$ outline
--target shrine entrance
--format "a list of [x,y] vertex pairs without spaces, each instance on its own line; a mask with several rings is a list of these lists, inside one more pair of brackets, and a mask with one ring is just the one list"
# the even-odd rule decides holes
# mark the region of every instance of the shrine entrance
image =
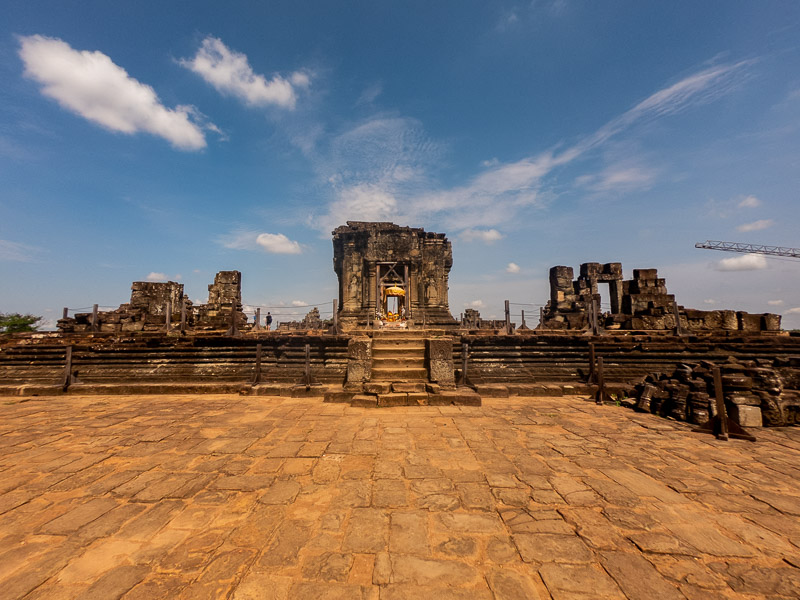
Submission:
[[383,321],[393,322],[404,321],[411,317],[410,302],[409,268],[408,263],[398,262],[377,262],[376,267],[377,283],[376,298],[380,298],[380,304],[376,311],[376,317]]

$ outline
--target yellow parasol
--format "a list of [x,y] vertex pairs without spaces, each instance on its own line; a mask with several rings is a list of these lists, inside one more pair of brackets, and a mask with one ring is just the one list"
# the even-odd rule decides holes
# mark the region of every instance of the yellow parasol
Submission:
[[390,286],[383,291],[386,296],[391,296],[395,297],[400,296],[405,296],[405,290],[397,286]]

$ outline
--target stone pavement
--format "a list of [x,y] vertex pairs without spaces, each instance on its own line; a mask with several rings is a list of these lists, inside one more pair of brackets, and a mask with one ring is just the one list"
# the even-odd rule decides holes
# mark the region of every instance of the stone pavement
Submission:
[[132,599],[184,598],[285,599],[422,599],[624,598],[635,599],[800,598],[800,428],[756,432],[759,442],[719,442],[679,424],[612,406],[600,407],[577,397],[485,399],[482,407],[357,408],[307,399],[225,396],[3,398],[0,441],[0,598],[60,598]]

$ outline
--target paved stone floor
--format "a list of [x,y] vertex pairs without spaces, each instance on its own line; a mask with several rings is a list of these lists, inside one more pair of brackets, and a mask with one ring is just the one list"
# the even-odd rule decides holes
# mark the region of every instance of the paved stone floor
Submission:
[[483,407],[355,408],[308,399],[220,396],[4,398],[0,436],[0,598],[251,599],[423,599],[624,598],[637,599],[800,598],[800,428],[756,432],[759,442],[721,442],[662,419],[573,397],[485,399]]

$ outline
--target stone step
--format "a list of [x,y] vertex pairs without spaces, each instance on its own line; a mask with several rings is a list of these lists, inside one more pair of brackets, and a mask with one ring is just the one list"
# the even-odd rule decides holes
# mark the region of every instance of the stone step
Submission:
[[393,350],[397,349],[402,350],[408,350],[424,352],[426,346],[424,341],[412,340],[374,340],[372,345],[373,349],[388,350]]
[[387,368],[373,367],[371,379],[377,381],[420,381],[418,380],[427,381],[427,370],[424,368]]
[[374,332],[373,339],[408,339],[421,338],[423,339],[430,336],[431,332],[421,329],[400,329],[396,330],[378,330]]
[[415,368],[425,368],[425,362],[424,357],[408,356],[387,356],[385,357],[373,357],[373,368],[378,367],[392,368],[392,367]]
[[406,350],[410,352],[425,352],[425,346],[424,342],[402,341],[387,342],[383,341],[379,342],[375,340],[372,344],[372,351],[379,350],[383,351],[390,350]]
[[426,384],[423,382],[395,382],[390,385],[393,393],[426,393]]

